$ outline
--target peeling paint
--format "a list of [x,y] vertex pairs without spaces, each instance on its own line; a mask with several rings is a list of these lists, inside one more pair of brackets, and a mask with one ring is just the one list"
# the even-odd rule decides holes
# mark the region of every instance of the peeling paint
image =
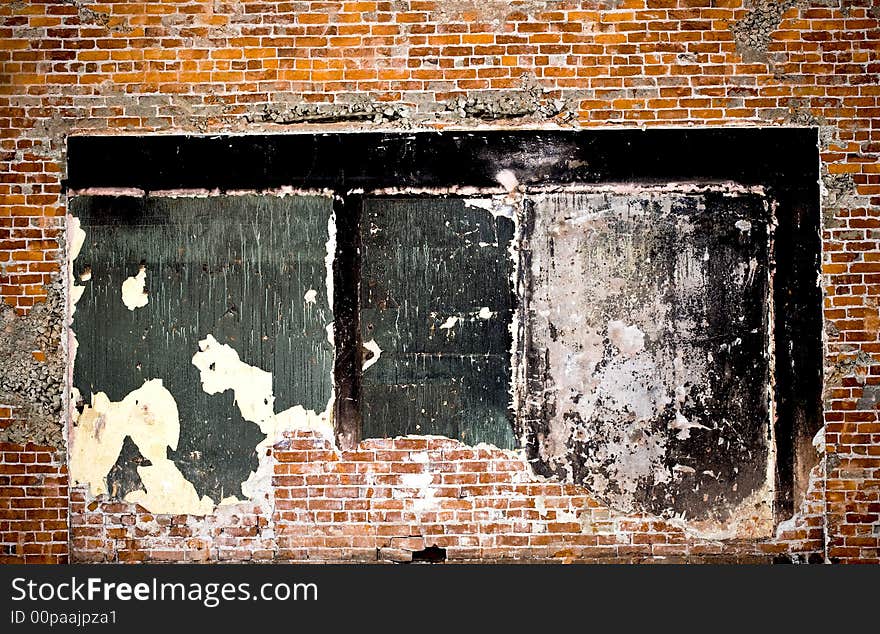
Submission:
[[372,340],[363,343],[363,347],[373,355],[368,359],[364,361],[362,368],[362,372],[364,372],[378,361],[381,355],[382,350],[376,342],[375,339],[370,339]]
[[451,329],[455,327],[459,320],[458,316],[450,316],[438,327],[441,329]]
[[145,289],[146,279],[146,267],[142,265],[136,275],[128,278],[123,282],[121,288],[122,300],[126,307],[131,311],[146,306],[148,302],[148,295]]
[[247,498],[256,499],[268,490],[271,479],[271,462],[266,458],[268,449],[283,438],[283,432],[301,429],[316,430],[329,439],[334,437],[329,413],[332,409],[332,400],[323,412],[316,412],[296,405],[278,413],[274,411],[275,398],[272,385],[272,374],[242,361],[236,351],[228,344],[219,344],[211,334],[199,342],[199,351],[192,357],[192,364],[199,370],[203,389],[207,394],[217,394],[229,390],[233,390],[235,403],[244,419],[257,424],[266,436],[256,447],[260,465],[242,485],[242,492]]
[[673,420],[669,424],[669,428],[678,431],[676,438],[680,440],[684,440],[690,438],[690,429],[709,429],[709,428],[696,422],[691,422],[681,414],[681,412],[677,411]]
[[[73,272],[72,264],[78,256],[86,239],[86,233],[81,227],[80,220],[69,215],[67,217],[67,229],[69,249],[68,252],[68,282],[70,309],[70,316],[75,312],[76,304],[81,298],[85,290],[86,286],[75,284],[75,278]],[[90,271],[88,276],[80,276],[80,281],[87,281],[91,278]]]
[[130,437],[150,464],[138,467],[138,472],[145,489],[129,493],[125,500],[140,504],[152,512],[203,515],[212,511],[214,502],[207,496],[200,498],[192,484],[186,480],[173,461],[167,458],[167,448],[176,449],[180,432],[177,405],[171,393],[163,387],[161,379],[153,379],[127,395],[122,401],[112,403],[103,392],[92,395],[91,401],[76,418],[70,432],[70,475],[74,482],[89,485],[93,495],[108,494],[106,476],[119,457],[125,437]]
[[[528,246],[534,287],[528,301],[533,348],[528,357],[526,416],[551,421],[526,431],[538,466],[547,465],[547,474],[583,483],[619,511],[646,510],[668,516],[678,514],[713,527],[737,523],[736,510],[749,493],[772,510],[772,482],[764,468],[774,462],[761,432],[766,420],[747,430],[744,422],[769,407],[766,367],[771,361],[767,343],[770,314],[761,308],[769,296],[767,280],[756,275],[758,269],[767,272],[768,246],[764,232],[755,232],[756,217],[734,216],[739,195],[748,196],[750,210],[762,199],[742,187],[713,186],[687,187],[677,193],[665,189],[615,186],[600,192],[526,194],[535,204],[535,226]],[[732,384],[718,364],[732,364],[742,357],[746,340],[763,360],[741,380],[757,384],[757,392]],[[728,232],[750,242],[710,249],[705,212],[729,218]],[[727,285],[732,304],[716,310],[710,303],[712,286]],[[759,472],[748,471],[727,454],[734,451]],[[767,530],[764,523],[743,521],[742,530]],[[738,287],[720,278],[733,273]],[[761,295],[746,301],[746,288]],[[746,268],[720,264],[727,259]],[[742,231],[742,222],[748,222],[750,231]],[[742,410],[734,399],[744,398]],[[665,237],[652,239],[655,230]]]
[[[179,440],[169,446],[168,463],[156,461],[128,440],[127,456],[113,461],[102,488],[110,495],[134,499],[156,513],[172,507],[162,496],[177,494],[189,513],[210,513],[216,499],[228,505],[247,497],[262,505],[271,503],[271,447],[285,430],[308,428],[331,436],[332,352],[323,338],[333,324],[324,287],[335,250],[333,218],[327,196],[292,197],[284,202],[268,196],[185,196],[177,192],[167,198],[114,196],[73,198],[70,208],[79,210],[91,238],[82,249],[92,266],[78,262],[76,274],[88,273],[91,289],[77,314],[77,329],[87,333],[88,355],[69,364],[83,393],[105,394],[106,401],[123,402],[132,387],[161,376],[165,389],[179,399]],[[152,311],[135,311],[145,297],[141,288],[148,282],[146,263],[129,279],[131,262],[149,263]],[[276,396],[272,381],[300,372],[302,385],[292,385]],[[71,380],[70,419],[78,424],[80,395]],[[284,240],[262,232],[264,224],[286,228]],[[114,301],[123,280],[125,302]],[[232,224],[211,221],[224,213]],[[194,237],[210,235],[208,248]],[[71,326],[69,333],[76,351],[76,337]],[[258,361],[244,364],[244,354]]]

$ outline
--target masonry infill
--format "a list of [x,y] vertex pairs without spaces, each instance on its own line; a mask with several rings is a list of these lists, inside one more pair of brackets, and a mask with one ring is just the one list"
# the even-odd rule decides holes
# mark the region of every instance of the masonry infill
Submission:
[[[815,458],[809,443],[821,424],[818,149],[812,128],[560,132],[532,131],[212,137],[72,137],[68,144],[71,239],[78,251],[71,264],[72,336],[79,344],[72,370],[71,476],[98,491],[140,502],[155,511],[204,512],[221,500],[248,497],[266,483],[258,451],[287,428],[315,427],[350,448],[363,438],[425,433],[524,451],[538,475],[583,484],[613,507],[724,525],[743,508],[762,519],[765,534],[791,513]],[[87,440],[91,426],[144,400],[173,414],[159,442],[120,427],[98,444]],[[150,478],[178,481],[172,495],[150,491]]]

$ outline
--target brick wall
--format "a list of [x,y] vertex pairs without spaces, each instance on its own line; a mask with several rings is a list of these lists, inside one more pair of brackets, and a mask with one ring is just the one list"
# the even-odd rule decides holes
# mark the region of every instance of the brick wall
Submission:
[[658,558],[676,562],[699,561],[750,562],[773,560],[821,561],[823,549],[823,497],[820,488],[812,488],[797,520],[781,528],[772,540],[730,540],[697,538],[678,524],[643,515],[622,515],[607,509],[581,487],[530,477],[526,463],[514,453],[489,447],[468,447],[454,440],[432,436],[366,440],[354,451],[338,451],[312,432],[297,432],[274,447],[274,498],[265,506],[249,503],[221,507],[213,516],[155,516],[136,504],[91,500],[80,487],[71,494],[72,556],[77,561],[121,562],[136,561],[412,561],[413,554],[432,546],[444,549],[446,561],[536,560],[541,561],[640,562]]
[[54,448],[29,444],[0,443],[0,543],[0,563],[65,563],[68,558],[68,507],[69,503],[67,471],[62,459]]
[[[216,558],[366,559],[403,557],[423,544],[444,543],[450,558],[545,558],[744,557],[801,551],[837,561],[880,561],[880,421],[876,420],[879,384],[880,212],[880,9],[870,0],[670,0],[317,2],[16,0],[0,5],[0,296],[22,314],[45,295],[45,286],[58,271],[65,204],[61,191],[65,135],[78,133],[233,132],[322,129],[308,122],[318,114],[337,121],[334,130],[370,127],[350,113],[369,111],[382,129],[492,126],[806,125],[819,127],[823,176],[826,397],[824,452],[801,514],[775,538],[747,543],[697,541],[651,518],[616,518],[590,500],[588,491],[534,480],[525,465],[508,456],[438,440],[368,441],[356,451],[339,454],[314,439],[297,437],[275,450],[277,489],[272,511],[223,513],[204,519],[147,516],[131,505],[88,499],[79,488],[71,492],[73,558],[105,559],[120,545],[119,559]],[[3,543],[9,557],[61,557],[60,529],[32,528],[37,507],[56,514],[63,468],[46,448],[27,446],[3,450],[2,478],[31,477],[27,466],[47,464],[42,484],[26,485],[21,498],[15,484],[0,481]],[[416,466],[437,485],[438,509],[428,512],[401,479]],[[39,500],[32,509],[16,500]]]

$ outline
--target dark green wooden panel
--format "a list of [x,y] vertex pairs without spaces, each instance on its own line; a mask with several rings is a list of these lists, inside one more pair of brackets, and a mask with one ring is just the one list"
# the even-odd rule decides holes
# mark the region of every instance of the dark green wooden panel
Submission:
[[[362,382],[363,437],[386,437],[408,434],[434,434],[457,438],[469,444],[484,442],[507,448],[515,447],[510,410],[510,324],[514,306],[510,282],[513,266],[508,249],[515,228],[511,220],[468,205],[460,198],[365,198],[361,222],[362,246],[361,285],[361,335],[364,342],[374,340],[382,351],[379,360],[364,371]],[[441,328],[452,316],[458,320],[451,328]],[[480,316],[480,311],[493,313],[489,319]]]
[[[230,391],[210,396],[203,391],[198,369],[190,363],[200,340],[210,335],[235,349],[242,361],[272,373],[276,413],[297,404],[318,411],[324,410],[332,393],[333,350],[324,328],[333,321],[326,290],[326,247],[332,200],[322,197],[222,196],[201,198],[73,197],[69,211],[80,219],[87,238],[73,269],[77,276],[89,266],[93,274],[76,309],[73,324],[79,343],[73,382],[87,401],[91,393],[102,391],[114,402],[152,378],[161,378],[178,403],[181,427],[178,449],[168,454],[201,495],[210,495],[216,502],[227,495],[241,495],[240,485],[257,465],[255,447],[264,437],[255,424],[243,420]],[[132,312],[122,303],[121,284],[137,272],[142,261],[147,269],[148,305]],[[314,304],[305,303],[304,294],[313,288],[317,293]]]

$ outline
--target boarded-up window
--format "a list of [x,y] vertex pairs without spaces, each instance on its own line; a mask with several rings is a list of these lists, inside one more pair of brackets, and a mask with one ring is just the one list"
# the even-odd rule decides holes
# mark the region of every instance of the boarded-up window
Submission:
[[631,188],[631,192],[557,193],[534,196],[534,230],[531,236],[532,294],[528,299],[529,333],[527,420],[532,421],[532,450],[542,470],[585,483],[621,509],[674,510],[685,515],[725,513],[751,496],[750,513],[761,507],[764,519],[772,519],[771,274],[772,223],[769,203],[763,194],[731,186],[701,193]]
[[386,437],[409,434],[447,435],[469,443],[487,442],[506,448],[514,447],[510,388],[511,320],[514,303],[511,284],[513,262],[509,253],[515,225],[511,218],[493,214],[475,200],[435,197],[367,197],[364,201],[361,225],[362,252],[361,283],[361,337],[370,354],[363,375],[362,421],[364,437]]
[[[215,503],[232,495],[243,499],[242,484],[258,466],[256,448],[274,422],[271,415],[297,407],[322,413],[332,396],[333,347],[327,336],[327,326],[333,322],[327,285],[328,224],[332,214],[332,199],[324,196],[221,196],[200,198],[81,196],[70,199],[70,212],[84,229],[85,241],[73,265],[74,283],[83,293],[76,305],[71,327],[79,343],[75,357],[73,384],[82,397],[81,407],[93,405],[97,394],[103,393],[111,403],[118,403],[150,381],[159,380],[173,399],[179,419],[179,441],[168,440],[168,457],[200,496],[209,496]],[[108,490],[120,496],[143,487],[138,471],[149,464],[126,432],[125,449],[109,477]]]

